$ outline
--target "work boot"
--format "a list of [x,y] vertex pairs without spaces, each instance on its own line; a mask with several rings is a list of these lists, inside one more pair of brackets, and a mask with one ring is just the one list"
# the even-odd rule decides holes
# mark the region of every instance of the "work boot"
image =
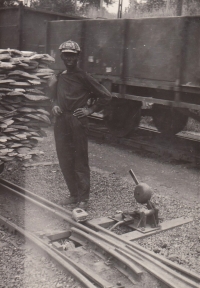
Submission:
[[88,207],[88,201],[82,201],[78,204],[78,208],[82,208],[80,209],[86,210]]
[[73,197],[69,196],[71,197],[69,197],[65,200],[61,202],[61,205],[68,205],[73,204],[77,204],[78,202],[77,198]]

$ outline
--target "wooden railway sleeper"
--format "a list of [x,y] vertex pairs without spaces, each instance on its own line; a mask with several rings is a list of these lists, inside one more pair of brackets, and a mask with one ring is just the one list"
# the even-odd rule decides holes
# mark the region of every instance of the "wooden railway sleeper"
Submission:
[[73,267],[73,265],[67,262],[50,248],[45,245],[41,240],[31,233],[27,231],[26,231],[15,224],[10,222],[10,221],[5,218],[1,216],[0,215],[0,220],[2,225],[4,225],[4,227],[12,227],[13,231],[17,231],[18,233],[24,237],[31,243],[41,250],[49,257],[54,261],[63,269],[69,272],[78,282],[83,284],[85,288],[97,288],[89,280]]
[[[37,201],[41,198],[41,202],[43,203],[45,199],[38,196],[39,199],[35,200],[30,198],[30,196],[31,198],[33,193],[27,191],[29,196],[25,196],[24,193],[26,190],[13,184],[8,182],[1,179],[0,180],[1,186],[9,191],[25,198],[35,204],[36,204],[41,207],[47,209],[61,218],[66,220],[68,221],[69,219],[70,224],[75,225],[79,227],[83,226],[73,221],[72,219],[67,217],[67,216],[58,212],[56,214],[56,210],[54,210]],[[8,221],[6,221],[5,217],[4,219],[0,217],[0,222],[4,227],[8,227],[10,232],[14,234],[17,230],[21,235],[25,235],[26,238],[28,236],[23,233],[23,229],[20,228]],[[103,288],[115,288],[109,284],[105,280],[98,278],[96,274],[92,273],[90,277],[94,283],[98,283],[99,286]],[[30,234],[32,238],[31,243],[35,237],[37,242],[41,242],[44,246],[48,244],[43,241],[43,243],[39,237],[33,236],[29,232],[28,237]],[[89,273],[87,269],[83,269],[76,267],[77,272],[79,269],[83,275],[89,275]],[[52,250],[54,254],[58,254],[59,257],[64,258],[64,256],[61,257],[61,255],[57,249],[52,249],[47,246],[48,251]],[[65,209],[64,209],[57,205],[54,205],[54,203],[50,202],[51,206],[53,205],[55,209],[59,207],[61,212],[66,212]],[[73,267],[73,265],[75,266],[75,263],[72,265],[72,260],[69,265]],[[47,206],[49,201],[46,201]],[[16,188],[17,191],[13,190]],[[89,287],[90,288],[90,286],[86,286],[84,287]],[[76,278],[76,275],[73,276]],[[24,191],[19,191],[22,190]],[[67,259],[66,257],[65,260]],[[98,279],[99,281],[96,280]]]
[[[110,231],[104,228],[99,225],[92,225],[93,229],[95,229],[99,232],[94,231],[90,233],[97,239],[101,238],[106,243],[110,244],[117,249],[120,249],[120,251],[124,251],[124,253],[130,254],[130,249],[128,249],[128,246],[135,248],[136,251],[140,251],[144,253],[139,254],[137,253],[134,258],[138,258],[138,259],[143,257],[143,255],[148,255],[152,262],[152,258],[157,257],[159,258],[156,260],[158,260],[159,266],[163,263],[165,267],[170,269],[169,271],[173,273],[175,276],[175,274],[179,277],[180,277],[182,273],[184,277],[189,284],[189,280],[191,279],[194,286],[186,286],[189,287],[194,287],[199,288],[200,276],[196,273],[177,264],[171,261],[160,256],[158,257],[158,255],[150,251],[131,241],[125,240],[116,235]],[[162,281],[163,280],[158,277],[161,275],[157,274],[159,275],[154,275],[158,278]],[[182,287],[180,286],[171,286],[174,287]]]
[[179,287],[184,288],[197,288],[199,287],[199,283],[197,283],[191,280],[180,274],[163,264],[151,257],[133,248],[126,244],[126,249],[127,247],[129,251],[122,251],[122,249],[116,249],[116,251],[122,255],[126,256],[129,259],[134,259],[135,263],[137,263],[143,267],[148,271],[159,279],[166,283],[170,287],[175,288]]
[[[57,249],[53,247],[51,247],[51,250],[55,252],[57,254],[64,260],[74,267],[74,268],[91,281],[99,286],[99,287],[104,288],[114,288],[116,287],[102,278],[97,274],[93,271],[92,271],[88,268],[82,264],[80,263],[77,264],[77,263],[68,257],[60,251]],[[41,240],[47,247],[48,245],[49,244]]]
[[70,239],[84,245],[87,243],[89,245],[93,248],[95,245],[95,249],[93,249],[94,253],[106,260],[111,257],[112,259],[113,265],[122,273],[126,276],[135,284],[135,280],[140,280],[143,272],[132,261],[128,260],[124,257],[119,255],[112,246],[104,242],[103,241],[92,236],[79,229],[73,227],[71,230],[72,232]]

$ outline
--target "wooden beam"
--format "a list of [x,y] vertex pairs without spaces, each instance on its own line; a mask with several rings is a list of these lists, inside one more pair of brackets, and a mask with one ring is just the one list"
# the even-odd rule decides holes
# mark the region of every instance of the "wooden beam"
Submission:
[[51,233],[46,234],[46,237],[50,239],[52,241],[56,241],[61,239],[68,238],[71,236],[71,231],[69,230],[61,230],[63,231],[59,231],[55,232],[55,231]]
[[152,232],[144,233],[137,231],[130,232],[119,236],[125,240],[133,241],[134,240],[142,238],[155,234],[171,229],[193,221],[193,219],[191,218],[186,218],[182,217],[180,218],[174,219],[167,221],[164,222],[160,224],[161,228],[161,229],[150,231]]
[[[135,230],[131,232],[120,235],[118,237],[126,241],[133,241],[142,238],[147,237],[151,235],[159,233],[182,225],[193,221],[193,219],[191,218],[187,218],[182,217],[174,219],[167,221],[166,221],[160,224],[160,229],[153,229],[150,231],[145,233]],[[98,218],[87,221],[88,224],[92,226],[90,227],[96,227],[100,226],[101,227],[106,228],[115,223],[111,218],[107,217],[101,217],[103,218]]]

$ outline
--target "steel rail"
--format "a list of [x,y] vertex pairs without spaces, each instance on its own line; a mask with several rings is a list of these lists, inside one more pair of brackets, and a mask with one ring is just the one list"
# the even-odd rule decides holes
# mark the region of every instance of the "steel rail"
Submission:
[[[48,211],[62,219],[66,220],[68,222],[72,225],[80,226],[81,225],[74,221],[70,218],[66,217],[66,214],[71,216],[71,212],[63,208],[58,205],[51,202],[23,188],[8,181],[4,180],[0,178],[0,187],[2,187],[8,191],[17,195],[24,198],[25,199],[42,208],[47,209]],[[79,271],[93,282],[98,284],[100,287],[105,288],[109,288],[113,287],[108,284],[105,280],[101,278],[93,272],[90,273],[86,268],[80,265],[78,265],[70,259],[68,258],[57,250],[52,247],[51,249],[61,257],[65,260],[76,269]]]
[[182,266],[160,256],[137,244],[122,238],[119,236],[106,229],[99,225],[92,223],[93,224],[89,224],[89,227],[93,228],[94,230],[99,232],[92,232],[95,237],[99,238],[104,239],[106,242],[111,244],[117,248],[121,249],[126,252],[130,254],[130,250],[127,250],[127,245],[137,250],[138,251],[143,253],[143,255],[147,255],[152,258],[154,258],[167,266],[172,270],[170,271],[176,270],[176,271],[178,278],[180,274],[192,280],[196,286],[196,287],[200,287],[199,285],[200,283],[200,276],[199,274],[188,269],[183,267]]
[[[176,287],[187,288],[199,288],[199,284],[184,276],[167,266],[152,257],[148,255],[135,249],[129,245],[121,245],[115,241],[111,241],[106,237],[101,237],[101,239],[107,243],[102,245],[108,245],[107,249],[109,254],[111,247],[115,247],[115,251],[121,255],[141,266],[160,280],[172,288],[178,288]],[[87,239],[97,245],[101,247],[101,242],[98,242],[100,237],[100,235],[93,235],[93,237],[90,237],[84,232],[75,228],[71,228],[73,240],[73,235],[75,232],[75,239],[79,240],[81,236]],[[76,234],[80,236],[76,238]],[[96,236],[96,241],[94,240]]]
[[[91,280],[91,281],[99,286],[99,287],[104,288],[112,288],[116,287],[114,286],[102,278],[97,274],[93,271],[82,264],[78,264],[61,252],[53,247],[50,248],[63,259],[66,261],[78,271],[87,278]],[[45,242],[43,243],[46,245],[47,245]],[[41,242],[43,242],[42,239]]]
[[[148,135],[149,137],[153,137],[153,135],[156,135],[161,138],[161,136],[163,140],[164,138],[165,140],[166,136],[162,135],[163,134],[154,128],[146,127],[142,125],[140,127],[139,125],[137,132],[132,136],[128,138],[124,138],[124,139],[129,140],[134,140],[134,137],[145,136],[145,134],[149,133]],[[91,134],[96,132],[98,134],[106,135],[104,136],[112,135],[109,131],[105,126],[99,127],[97,126],[99,125],[91,125],[91,127],[89,127],[89,131],[91,131]],[[179,134],[174,135],[174,139],[178,139],[192,142],[196,142],[199,143],[200,141],[200,135],[198,140],[197,138],[191,135],[189,136],[182,135],[184,134],[180,132]],[[115,136],[113,136],[114,138],[123,139],[123,138]],[[140,133],[143,135],[138,135]]]
[[83,287],[90,288],[96,288],[86,277],[82,275],[79,271],[70,263],[66,263],[66,258],[64,261],[63,258],[58,255],[43,243],[35,236],[31,233],[25,230],[1,216],[0,217],[0,222],[2,226],[11,228],[12,230],[16,231],[21,235],[24,237],[38,248],[42,250],[44,252],[54,261],[62,267],[72,275],[75,276],[73,277],[85,286]]
[[[200,282],[200,274],[199,274],[184,267],[179,265],[176,263],[171,261],[164,257],[146,249],[142,249],[144,248],[136,243],[135,242],[133,246],[131,242],[131,248],[135,249],[139,252],[143,253],[143,255],[148,255],[160,262],[170,267],[186,276],[194,281]],[[130,248],[130,245],[129,246]]]
[[[65,209],[49,201],[47,201],[43,198],[36,195],[16,185],[6,181],[7,180],[0,179],[0,187],[3,187],[5,190],[7,187],[7,191],[14,193],[17,195],[22,197],[34,204],[49,211],[60,218],[65,220],[73,226],[74,226],[80,229],[84,228],[87,232],[91,232],[90,229],[76,222],[72,219],[67,216],[69,215],[64,214],[66,211]],[[110,251],[110,253],[113,257],[117,258],[118,262],[120,261],[127,267],[129,267],[133,272],[135,268],[136,273],[139,273],[137,269],[133,264],[132,266],[134,267],[130,268],[130,264],[129,264],[127,260],[122,257],[121,257],[114,252],[115,251]],[[50,207],[46,206],[43,203],[46,203],[46,205],[50,204]],[[72,212],[68,211],[67,210],[67,214],[71,213]],[[15,185],[17,190],[15,192]],[[42,203],[37,202],[41,200]],[[7,182],[8,186],[5,186]],[[29,195],[25,195],[26,192]],[[53,206],[56,209],[52,209]],[[36,199],[29,198],[32,197]],[[58,210],[58,211],[55,210],[59,209]],[[103,247],[104,246],[100,247],[103,248]]]
[[[1,178],[0,179],[0,187],[7,190],[9,192],[11,192],[16,194],[19,196],[24,197],[28,200],[33,202],[38,205],[38,203],[46,205],[46,206],[42,206],[43,208],[47,206],[47,207],[51,208],[64,213],[66,215],[71,216],[71,212],[56,204],[44,198],[37,195],[38,194],[33,193],[26,189]],[[53,213],[54,211],[55,210],[50,211]],[[36,202],[32,201],[35,200]]]
[[[170,141],[162,137],[161,133],[151,128],[139,127],[138,133],[131,137],[127,138],[121,138],[116,136],[112,136],[109,131],[102,127],[102,128],[89,127],[89,133],[90,137],[99,138],[103,140],[112,140],[119,144],[138,149],[143,149],[146,151],[152,152],[158,154],[168,153],[173,157],[177,159],[181,159],[189,162],[193,162],[198,163],[200,160],[200,155],[198,152],[198,147],[200,143],[200,138],[199,140],[191,136],[177,135],[173,138]],[[172,146],[169,150],[169,145],[165,146],[161,145],[165,142],[169,142]],[[180,150],[180,146],[187,146],[187,149]],[[145,133],[148,140],[140,139],[140,137],[144,139]],[[152,141],[155,135],[157,143],[154,141]]]
[[[101,240],[97,239],[89,234],[79,229],[73,227],[71,228],[72,234],[70,237],[70,239],[74,240],[80,243],[85,244],[91,243],[93,248],[94,252],[97,252],[106,256],[105,252],[112,258],[114,266],[120,270],[123,274],[127,276],[132,283],[135,284],[135,280],[137,279],[137,280],[141,279],[142,274],[142,270],[138,268],[132,260],[125,257],[116,252],[114,248],[110,245]],[[96,248],[98,247],[99,249]]]
[[154,259],[149,256],[146,257],[143,253],[140,253],[131,247],[125,246],[130,249],[129,253],[126,252],[116,248],[116,251],[121,255],[125,256],[129,259],[133,259],[134,262],[140,265],[157,278],[159,279],[170,287],[173,288],[181,287],[182,288],[198,288],[199,284],[194,282],[191,280],[177,273],[171,269],[167,266]]
[[[151,252],[146,249],[130,241],[123,239],[119,236],[108,230],[96,224],[86,223],[88,227],[82,224],[76,223],[73,219],[69,217],[69,213],[71,216],[71,212],[49,201],[51,205],[51,207],[49,207],[35,200],[30,198],[32,193],[27,196],[17,191],[17,192],[13,189],[15,186],[14,184],[10,185],[13,187],[9,187],[9,181],[8,183],[8,187],[5,186],[7,181],[0,179],[0,185],[1,186],[11,192],[23,197],[42,208],[44,208],[59,217],[65,220],[74,227],[75,227],[97,238],[97,240],[99,239],[119,249],[123,249],[126,253],[130,253],[130,250],[124,246],[128,245],[136,249],[141,251],[145,254],[149,254],[153,258],[156,258],[151,255]],[[179,273],[181,273],[193,281],[195,285],[199,285],[195,282],[200,280],[200,275],[181,266],[172,262],[172,261],[165,259],[165,262],[160,257],[159,261],[164,263],[164,264],[169,266],[171,270],[175,268]],[[28,191],[22,188],[20,188],[23,190]],[[50,208],[52,207],[55,209]],[[58,206],[58,211],[57,209]],[[198,287],[200,286],[195,286]]]

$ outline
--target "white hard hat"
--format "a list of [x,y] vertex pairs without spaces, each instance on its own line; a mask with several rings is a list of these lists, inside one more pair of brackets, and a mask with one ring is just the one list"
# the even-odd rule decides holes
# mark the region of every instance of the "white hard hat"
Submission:
[[79,53],[81,50],[79,46],[76,42],[70,40],[65,42],[64,42],[59,46],[59,50],[63,53],[64,52]]

